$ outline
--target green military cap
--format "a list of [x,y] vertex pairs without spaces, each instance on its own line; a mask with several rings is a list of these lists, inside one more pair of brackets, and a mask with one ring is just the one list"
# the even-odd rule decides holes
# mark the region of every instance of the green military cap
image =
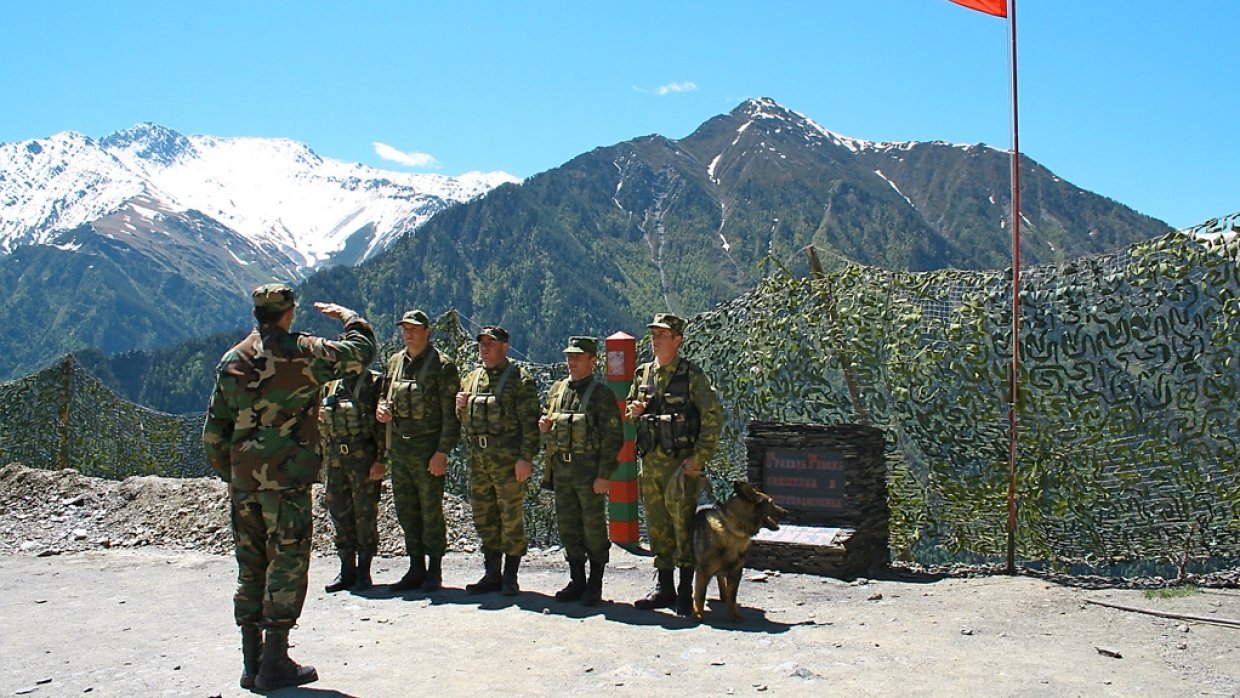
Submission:
[[649,328],[661,328],[670,330],[679,335],[683,335],[686,321],[675,314],[669,313],[659,313],[654,316],[654,321],[646,326]]
[[562,353],[582,353],[597,354],[597,342],[596,338],[587,336],[573,336],[568,339],[568,344]]
[[255,307],[276,311],[284,311],[294,307],[296,303],[295,295],[291,287],[283,283],[271,283],[256,287],[252,293]]
[[428,315],[423,311],[419,309],[415,309],[406,312],[395,324],[400,325],[406,324],[427,326],[430,324]]
[[480,341],[482,337],[487,336],[504,343],[509,343],[509,334],[507,330],[499,326],[488,325],[483,327],[476,338]]

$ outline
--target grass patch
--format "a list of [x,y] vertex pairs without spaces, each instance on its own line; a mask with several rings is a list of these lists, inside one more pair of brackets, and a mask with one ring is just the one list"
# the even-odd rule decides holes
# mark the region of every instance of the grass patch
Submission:
[[1199,593],[1198,587],[1191,585],[1180,585],[1176,586],[1145,590],[1144,595],[1146,599],[1159,599],[1176,598],[1192,596]]

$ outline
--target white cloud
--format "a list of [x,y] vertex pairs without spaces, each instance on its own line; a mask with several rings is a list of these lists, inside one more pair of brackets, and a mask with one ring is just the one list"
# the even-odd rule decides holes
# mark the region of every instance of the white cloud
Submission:
[[665,96],[669,94],[696,91],[699,89],[695,82],[687,81],[683,81],[664,84],[655,88],[651,89],[634,86],[633,89],[638,92],[648,94],[654,94],[658,96]]
[[672,93],[690,92],[698,90],[698,86],[689,80],[684,82],[674,82],[659,86],[655,91],[656,95],[663,96]]
[[401,151],[389,145],[379,142],[373,142],[374,151],[382,159],[417,168],[437,168],[440,164],[433,156],[427,153]]

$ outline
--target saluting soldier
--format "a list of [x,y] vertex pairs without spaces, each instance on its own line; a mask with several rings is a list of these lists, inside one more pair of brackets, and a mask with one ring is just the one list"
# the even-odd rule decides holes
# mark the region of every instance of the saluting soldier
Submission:
[[466,377],[456,399],[456,406],[466,440],[470,496],[475,526],[481,539],[485,573],[479,581],[465,587],[471,595],[499,591],[505,595],[519,594],[518,572],[521,559],[528,547],[524,524],[524,484],[532,474],[532,462],[540,450],[539,397],[535,381],[527,370],[508,360],[509,333],[500,326],[484,326],[477,337],[481,364]]
[[324,587],[329,594],[351,588],[361,592],[372,587],[371,564],[378,550],[378,512],[382,482],[385,474],[383,434],[375,415],[378,402],[379,378],[373,371],[366,370],[359,374],[332,381],[324,386],[319,420],[326,474],[325,491],[327,508],[335,530],[334,540],[340,562],[340,571],[336,578]]
[[[544,434],[548,474],[554,491],[557,525],[570,570],[570,582],[554,596],[559,601],[580,601],[591,607],[601,601],[601,589],[605,566],[609,559],[610,542],[607,529],[606,495],[624,440],[619,408],[612,390],[593,373],[597,362],[597,339],[585,336],[572,336],[564,350],[570,376],[553,384],[548,394],[549,400],[538,427]],[[590,569],[588,580],[584,569],[588,559]]]
[[[689,525],[695,510],[700,482],[706,464],[715,453],[720,440],[723,418],[722,407],[709,379],[699,367],[678,354],[684,339],[685,320],[671,313],[658,313],[649,325],[654,360],[638,367],[627,400],[627,417],[637,423],[637,448],[640,461],[639,484],[657,576],[654,590],[633,604],[639,609],[675,608],[677,615],[688,617],[692,611],[694,560]],[[683,488],[667,486],[683,475]],[[674,568],[680,569],[679,587],[674,586]]]
[[406,550],[411,562],[408,572],[389,588],[394,591],[420,590],[428,593],[442,587],[442,559],[448,549],[443,503],[448,456],[459,440],[461,429],[453,406],[460,387],[458,371],[454,362],[430,342],[431,327],[428,315],[423,310],[409,310],[398,322],[405,348],[389,357],[376,418],[384,426],[396,514],[404,533]]
[[233,602],[235,619],[242,632],[243,671],[240,686],[265,690],[317,681],[317,673],[313,666],[296,664],[288,655],[288,633],[300,616],[307,590],[312,528],[311,485],[318,480],[321,467],[318,426],[319,392],[323,383],[364,371],[377,350],[371,324],[352,310],[334,304],[314,303],[322,315],[344,322],[344,339],[332,340],[290,331],[296,308],[295,292],[285,284],[261,285],[252,292],[257,329],[221,357],[203,431],[203,442],[209,466],[230,486],[231,518],[239,581]]

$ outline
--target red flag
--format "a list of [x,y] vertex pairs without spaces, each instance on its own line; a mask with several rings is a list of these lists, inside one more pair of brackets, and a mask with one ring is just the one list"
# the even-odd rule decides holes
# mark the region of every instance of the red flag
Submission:
[[1007,4],[1006,0],[950,0],[954,3],[995,16],[1002,17],[1007,17]]

